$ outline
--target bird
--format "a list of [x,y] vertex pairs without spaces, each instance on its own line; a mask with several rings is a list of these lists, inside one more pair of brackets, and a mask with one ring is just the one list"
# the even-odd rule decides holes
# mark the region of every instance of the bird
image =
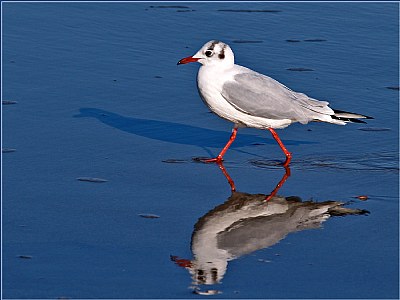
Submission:
[[314,121],[343,125],[350,122],[357,123],[365,123],[362,119],[373,119],[372,117],[330,108],[328,101],[322,101],[312,98],[301,92],[296,92],[274,79],[243,66],[235,64],[234,53],[229,45],[219,40],[211,40],[203,45],[201,49],[193,55],[183,58],[178,61],[177,65],[197,62],[201,64],[197,77],[197,86],[200,97],[212,112],[224,119],[234,123],[231,135],[225,146],[215,158],[201,159],[202,162],[210,163],[223,161],[223,157],[235,139],[239,128],[256,128],[264,130],[269,130],[286,157],[283,166],[288,166],[292,158],[292,153],[288,151],[275,130],[285,128],[291,124],[297,122],[304,124]]

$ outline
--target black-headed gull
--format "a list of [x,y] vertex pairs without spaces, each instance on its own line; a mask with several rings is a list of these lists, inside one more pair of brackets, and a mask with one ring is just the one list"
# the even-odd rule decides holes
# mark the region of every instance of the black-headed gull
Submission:
[[221,162],[224,155],[236,137],[238,127],[250,127],[269,130],[287,157],[283,166],[289,165],[292,155],[286,148],[274,129],[284,128],[295,122],[306,124],[312,121],[319,121],[342,125],[348,122],[366,123],[357,119],[368,119],[372,117],[343,111],[331,109],[326,101],[320,101],[309,97],[305,94],[293,91],[274,79],[234,63],[234,55],[229,45],[217,40],[213,40],[206,43],[195,55],[184,58],[179,61],[177,65],[193,62],[198,62],[202,65],[198,71],[197,84],[200,96],[206,105],[219,116],[234,123],[234,127],[230,139],[217,157],[203,160],[205,162]]

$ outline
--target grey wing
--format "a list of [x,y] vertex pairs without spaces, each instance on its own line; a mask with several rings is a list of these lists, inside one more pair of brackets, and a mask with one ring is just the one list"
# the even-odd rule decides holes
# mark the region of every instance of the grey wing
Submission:
[[255,116],[273,119],[289,119],[303,123],[307,123],[310,121],[319,119],[334,114],[333,110],[328,107],[328,102],[324,101],[320,101],[310,98],[305,94],[294,92],[279,82],[267,76],[251,71],[247,73],[240,73],[234,76],[234,80],[226,82],[223,86],[222,95],[230,104],[240,111]]

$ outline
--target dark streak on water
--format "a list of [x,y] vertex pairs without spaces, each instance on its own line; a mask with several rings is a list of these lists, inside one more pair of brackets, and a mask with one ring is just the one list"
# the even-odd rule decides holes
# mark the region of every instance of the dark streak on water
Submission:
[[240,12],[249,13],[278,13],[282,11],[280,10],[273,10],[263,9],[259,10],[255,9],[219,9],[216,11],[225,12],[237,12],[242,13]]
[[140,217],[150,219],[156,219],[161,217],[159,215],[151,214],[139,214]]
[[306,39],[303,41],[308,42],[324,42],[328,40],[324,39],[320,39],[316,38],[318,39]]
[[8,105],[17,104],[17,101],[9,100],[2,100],[2,105]]
[[32,259],[32,256],[28,255],[19,255],[18,258],[25,259]]
[[88,177],[80,177],[76,179],[79,181],[89,182],[96,183],[103,183],[108,181],[108,180],[100,178]]
[[173,5],[160,5],[158,6],[148,6],[151,8],[162,8],[160,9],[166,8],[181,9],[187,9],[191,8],[187,6]]
[[185,163],[189,162],[187,160],[179,159],[164,159],[166,160],[162,160],[162,162],[167,163]]
[[358,128],[358,130],[363,131],[369,131],[373,132],[378,131],[389,131],[392,129],[388,128],[372,127],[361,127],[363,128]]
[[[302,41],[306,42],[325,42],[328,40],[324,39],[305,39]],[[297,39],[286,39],[286,42],[296,43],[301,42],[301,40]]]
[[299,67],[295,68],[287,68],[288,71],[294,71],[301,72],[314,71],[314,69],[308,68]]

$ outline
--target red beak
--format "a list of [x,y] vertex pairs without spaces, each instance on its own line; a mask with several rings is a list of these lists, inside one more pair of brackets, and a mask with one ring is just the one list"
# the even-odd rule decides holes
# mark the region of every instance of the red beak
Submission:
[[201,58],[195,58],[191,56],[184,58],[180,60],[177,64],[177,65],[190,63],[192,62],[196,62]]

